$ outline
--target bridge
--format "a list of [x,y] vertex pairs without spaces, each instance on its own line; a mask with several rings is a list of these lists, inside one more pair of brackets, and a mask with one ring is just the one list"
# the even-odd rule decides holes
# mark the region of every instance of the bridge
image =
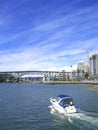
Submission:
[[34,78],[35,76],[36,80],[39,76],[41,79],[41,76],[43,81],[47,80],[50,81],[48,80],[53,80],[55,78],[61,78],[63,81],[64,77],[66,80],[72,73],[73,72],[59,71],[7,71],[5,72],[0,72],[0,74],[9,75],[10,74],[16,77],[21,78],[26,78],[24,79],[28,78],[32,78],[33,77]]
[[[0,74],[13,74],[11,75],[16,74],[19,76],[31,74],[32,75],[38,75],[45,74],[43,75],[48,74],[56,74],[60,73],[60,71],[3,71],[5,72],[0,72]],[[68,73],[70,72],[65,72]],[[61,73],[62,73],[63,72],[61,72]]]
[[72,72],[60,71],[1,71],[0,74],[18,74],[19,76],[22,75],[33,74],[31,75],[35,74],[39,75],[38,74],[40,75],[41,74],[53,74],[66,73],[67,74]]

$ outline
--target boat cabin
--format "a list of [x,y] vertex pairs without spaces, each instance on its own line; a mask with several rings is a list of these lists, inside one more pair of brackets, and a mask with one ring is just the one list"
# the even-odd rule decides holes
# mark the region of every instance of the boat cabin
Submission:
[[64,108],[69,106],[73,106],[73,101],[72,97],[71,97],[67,95],[59,95],[60,100],[59,101],[59,105],[63,107]]

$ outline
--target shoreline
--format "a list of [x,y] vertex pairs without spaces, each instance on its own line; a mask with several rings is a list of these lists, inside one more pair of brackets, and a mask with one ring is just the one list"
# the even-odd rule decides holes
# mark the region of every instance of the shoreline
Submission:
[[98,90],[98,83],[96,82],[89,82],[75,81],[43,81],[43,84],[49,84],[50,85],[55,84],[53,85],[58,84],[71,84],[76,85],[74,84],[78,85],[77,84],[83,85],[87,85],[93,88],[94,89]]
[[89,84],[98,85],[98,82],[92,82],[90,81],[91,82],[86,81],[88,82],[84,81],[86,82],[82,81],[43,81],[43,84]]

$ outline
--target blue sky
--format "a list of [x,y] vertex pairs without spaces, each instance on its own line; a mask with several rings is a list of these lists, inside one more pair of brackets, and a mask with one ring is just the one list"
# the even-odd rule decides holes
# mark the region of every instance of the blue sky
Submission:
[[74,69],[80,60],[87,62],[87,50],[93,49],[89,54],[98,54],[98,0],[0,0],[0,71],[34,70],[65,70],[65,71],[69,70],[72,64]]

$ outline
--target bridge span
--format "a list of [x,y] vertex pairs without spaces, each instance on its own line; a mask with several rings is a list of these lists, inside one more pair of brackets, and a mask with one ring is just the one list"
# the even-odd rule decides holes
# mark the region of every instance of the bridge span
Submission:
[[33,77],[37,78],[38,77],[42,77],[43,79],[42,78],[43,81],[48,80],[49,81],[50,80],[59,79],[64,80],[68,78],[68,76],[69,78],[72,72],[60,71],[7,71],[5,72],[0,72],[0,74],[2,74],[6,75],[10,74],[16,77],[21,78],[25,78],[29,77],[27,78]]
[[67,74],[72,72],[60,71],[1,71],[0,74],[16,74],[21,75],[34,74],[38,74],[36,75],[40,74],[38,75],[43,74],[53,74],[66,73]]

